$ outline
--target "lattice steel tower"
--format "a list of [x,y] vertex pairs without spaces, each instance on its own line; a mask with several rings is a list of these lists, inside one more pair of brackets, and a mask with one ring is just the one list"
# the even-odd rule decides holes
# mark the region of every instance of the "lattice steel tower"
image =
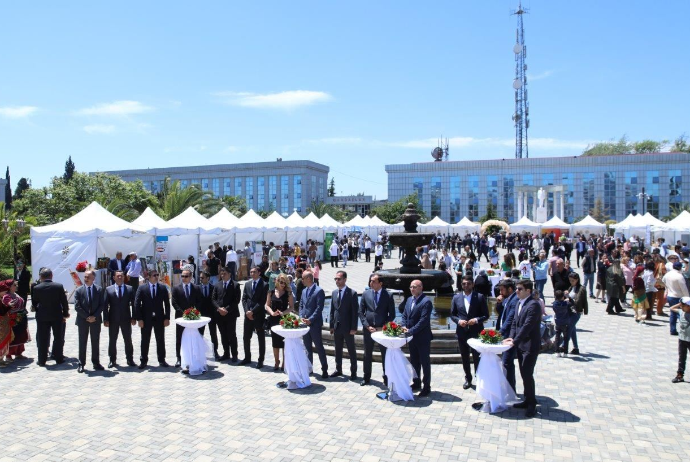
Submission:
[[527,51],[524,41],[523,15],[528,11],[523,9],[520,2],[517,10],[511,13],[518,16],[518,21],[516,33],[516,42],[513,48],[515,56],[515,79],[513,82],[513,86],[515,93],[515,111],[513,117],[516,132],[515,149],[516,158],[529,157],[528,144],[529,110],[526,70],[527,72],[527,66],[525,62]]

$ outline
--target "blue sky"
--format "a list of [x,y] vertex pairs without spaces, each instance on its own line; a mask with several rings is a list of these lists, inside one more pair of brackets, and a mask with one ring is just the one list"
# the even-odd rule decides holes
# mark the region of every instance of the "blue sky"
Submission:
[[[365,192],[384,199],[387,194],[386,164],[431,161],[430,153],[440,135],[451,138],[450,160],[514,157],[513,96],[515,17],[510,15],[518,1],[256,1],[39,2],[27,1],[0,3],[0,113],[0,166],[10,165],[13,187],[22,175],[40,187],[62,172],[69,154],[80,171],[86,171],[286,159],[310,159],[330,166],[338,194]],[[688,23],[690,1],[566,1],[525,0],[530,12],[525,18],[531,121],[530,156],[578,155],[588,143],[628,135],[629,139],[671,139],[690,130],[690,71]]]

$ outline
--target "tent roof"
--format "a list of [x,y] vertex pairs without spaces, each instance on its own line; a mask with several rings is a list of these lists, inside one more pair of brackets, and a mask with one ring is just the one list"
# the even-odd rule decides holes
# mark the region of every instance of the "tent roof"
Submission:
[[511,232],[515,231],[516,232],[528,230],[540,230],[540,225],[530,220],[525,216],[524,216],[514,223],[509,225]]
[[441,219],[438,215],[434,217],[430,221],[426,223],[421,225],[421,227],[446,227],[450,226],[450,224]]
[[662,225],[658,225],[654,227],[654,230],[662,230],[681,231],[685,231],[690,230],[690,213],[684,209],[678,216],[666,223]]
[[208,219],[212,225],[227,229],[231,229],[237,227],[240,219],[233,214],[224,207],[223,207],[214,215]]
[[378,217],[376,216],[373,217],[371,217],[370,224],[372,226],[376,226],[380,227],[385,226],[390,226]]
[[270,229],[283,229],[287,227],[288,223],[286,219],[280,215],[277,211],[273,211],[264,221],[265,228]]
[[[369,224],[359,215],[355,215],[353,218],[342,224],[346,227],[356,226],[363,227],[367,226]],[[322,219],[323,221],[323,216]]]
[[305,226],[312,228],[322,228],[323,226],[319,218],[312,212],[310,212],[306,217],[302,219],[303,222]]
[[261,230],[265,228],[264,219],[257,214],[252,208],[246,214],[241,217],[238,226],[239,229],[256,229]]
[[143,227],[132,224],[114,215],[94,201],[81,211],[69,218],[58,223],[41,227],[31,227],[31,236],[45,235],[72,236],[130,236],[134,233],[145,233],[148,231]]
[[158,233],[163,234],[174,234],[171,230],[185,230],[188,232],[180,234],[194,234],[198,233],[205,234],[218,234],[223,230],[219,227],[214,225],[208,219],[204,217],[191,206],[177,216],[166,222],[166,227],[158,229]]
[[629,214],[624,220],[618,223],[610,226],[610,227],[618,230],[621,229],[621,230],[635,228],[643,229],[647,227],[649,223],[648,222],[643,215],[639,214],[635,215]]
[[320,221],[322,225],[322,227],[331,228],[338,228],[343,226],[337,221],[331,217],[326,213],[320,219]]
[[643,215],[643,217],[650,226],[664,226],[665,224],[664,222],[658,219],[652,215],[648,212]]
[[604,224],[599,222],[592,217],[588,215],[580,221],[575,223],[571,226],[576,227],[600,227],[604,228],[607,226]]
[[541,229],[562,229],[569,230],[571,226],[561,220],[558,216],[554,216],[549,220],[541,224]]
[[309,227],[305,222],[304,218],[301,217],[298,212],[295,211],[286,219],[287,223],[287,227],[293,229],[299,229],[299,228],[303,229]]
[[133,220],[131,224],[135,226],[138,226],[146,230],[150,233],[153,233],[157,228],[161,228],[166,226],[166,222],[159,216],[148,206],[146,209],[137,219]]

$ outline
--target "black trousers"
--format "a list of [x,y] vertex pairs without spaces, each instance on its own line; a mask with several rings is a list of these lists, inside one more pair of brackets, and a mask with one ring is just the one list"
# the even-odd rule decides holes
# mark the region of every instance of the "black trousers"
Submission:
[[125,353],[127,360],[133,361],[133,352],[134,352],[132,340],[132,327],[129,321],[110,321],[108,326],[109,338],[109,343],[108,354],[112,362],[116,362],[117,354],[117,342],[120,331],[122,333],[123,339],[125,346]]
[[139,286],[139,277],[133,277],[129,279],[128,285],[132,286],[133,292],[135,295]]
[[310,326],[309,332],[302,337],[307,353],[309,361],[313,364],[313,350],[312,345],[316,348],[322,368],[322,372],[326,375],[328,368],[327,358],[322,340],[321,326]]
[[165,339],[165,328],[162,321],[144,321],[144,326],[141,330],[141,361],[147,363],[152,329],[155,336],[157,348],[157,353],[158,361],[161,362],[165,361],[166,356]]
[[209,331],[214,350],[215,354],[218,354],[218,332],[220,329],[217,322],[217,317],[218,315],[214,313],[211,317],[211,320],[208,325],[209,327]]
[[221,343],[223,347],[224,356],[230,353],[232,358],[238,358],[238,342],[236,334],[236,329],[237,317],[229,313],[225,316],[219,316],[216,322],[221,338]]
[[383,345],[379,344],[372,339],[372,333],[365,329],[363,329],[364,351],[364,360],[363,365],[364,375],[364,379],[367,380],[371,378],[374,346],[377,345],[382,357],[383,376],[386,377],[385,368],[385,358],[387,349]]
[[678,369],[677,374],[683,376],[685,371],[687,356],[690,349],[690,341],[679,340],[678,343],[679,358]]
[[53,336],[52,353],[56,361],[62,361],[64,357],[63,351],[64,343],[65,323],[61,317],[59,320],[49,321],[37,321],[37,333],[36,338],[38,353],[38,364],[45,364],[48,356],[48,345],[50,340],[51,330]]
[[244,360],[251,360],[251,339],[254,333],[256,333],[259,346],[259,353],[258,362],[263,363],[265,356],[265,351],[266,347],[265,340],[265,333],[263,327],[264,320],[262,319],[251,320],[245,317],[244,322],[243,334],[244,352]]
[[375,268],[378,268],[378,266],[382,261],[383,257],[382,255],[380,256],[375,256]]
[[614,308],[615,308],[615,312],[620,312],[624,311],[620,303],[620,299],[617,297],[613,297],[609,296],[608,298],[608,302],[606,310],[608,314],[614,312]]
[[342,372],[343,350],[343,343],[347,346],[348,353],[350,360],[350,369],[351,375],[356,375],[357,371],[357,359],[354,335],[339,333],[336,331],[334,334],[336,370]]
[[419,384],[421,380],[424,389],[430,389],[431,366],[430,365],[430,341],[418,342],[414,339],[408,344],[410,355],[410,362],[414,369],[418,377],[412,381],[416,384]]
[[529,405],[534,405],[535,407],[537,403],[536,398],[536,393],[534,375],[534,371],[538,357],[538,353],[525,352],[517,348],[517,355],[520,373],[523,381],[525,402]]
[[470,362],[470,354],[471,354],[474,365],[475,376],[477,371],[480,359],[480,355],[477,351],[470,347],[467,343],[468,338],[458,338],[459,349],[461,354],[462,361],[462,365],[464,370],[465,376],[467,381],[472,382],[472,372]]
[[84,366],[86,361],[86,351],[89,335],[91,338],[91,360],[93,365],[95,366],[100,364],[99,355],[99,348],[101,327],[101,323],[97,322],[91,323],[84,321],[78,325],[78,332],[79,354],[78,358],[81,365]]
[[[176,325],[176,356],[177,360],[181,360],[181,341],[182,337],[185,327],[178,325]],[[198,329],[201,335],[203,336],[205,330],[205,326],[202,327]]]
[[336,256],[331,256],[330,259],[331,259],[330,264],[331,262],[331,267],[338,267],[338,257]]
[[370,262],[370,259],[371,249],[365,249],[365,262]]

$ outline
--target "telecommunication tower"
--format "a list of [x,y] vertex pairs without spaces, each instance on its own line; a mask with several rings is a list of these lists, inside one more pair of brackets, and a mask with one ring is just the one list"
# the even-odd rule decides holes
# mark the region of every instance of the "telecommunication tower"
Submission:
[[525,62],[527,52],[524,39],[523,15],[529,11],[522,8],[520,0],[518,9],[511,14],[517,15],[518,21],[516,33],[516,42],[513,48],[515,56],[515,78],[513,82],[513,86],[515,93],[515,111],[513,117],[516,133],[516,147],[515,154],[517,158],[529,157],[528,144],[529,110],[526,70],[527,72],[527,66]]

